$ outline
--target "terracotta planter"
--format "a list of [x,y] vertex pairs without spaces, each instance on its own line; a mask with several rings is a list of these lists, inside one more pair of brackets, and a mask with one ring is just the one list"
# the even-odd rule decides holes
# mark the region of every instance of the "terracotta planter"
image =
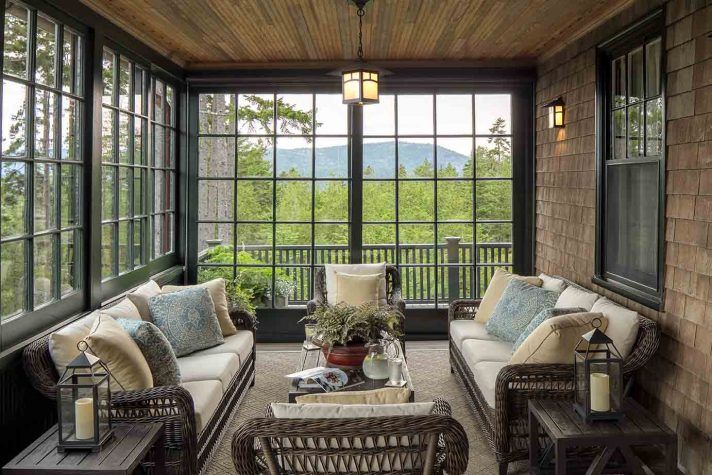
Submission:
[[325,345],[322,349],[328,363],[333,366],[344,367],[360,367],[368,353],[368,348],[362,343],[350,343],[345,346],[335,346],[331,348]]

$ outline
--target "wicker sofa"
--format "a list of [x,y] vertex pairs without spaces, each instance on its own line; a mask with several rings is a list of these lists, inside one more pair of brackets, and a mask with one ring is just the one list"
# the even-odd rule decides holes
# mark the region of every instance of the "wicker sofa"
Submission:
[[258,418],[245,421],[234,434],[232,444],[233,461],[238,474],[304,474],[311,473],[334,474],[350,473],[389,474],[433,473],[463,474],[467,469],[469,448],[467,436],[459,422],[452,418],[449,403],[437,398],[432,413],[428,415],[406,415],[383,417],[366,417],[342,419],[316,418],[274,418],[269,407],[265,418]]
[[[500,341],[486,332],[482,323],[475,322],[474,318],[481,300],[456,300],[450,304],[448,318],[450,359],[451,371],[455,373],[466,391],[476,416],[479,420],[490,442],[499,465],[499,474],[506,474],[509,462],[526,459],[528,455],[529,432],[527,414],[528,399],[560,399],[569,400],[573,398],[573,364],[508,364],[508,357],[511,353],[511,344]],[[660,340],[659,327],[651,320],[639,315],[639,329],[634,347],[624,362],[624,378],[630,383],[636,371],[646,364],[657,350]],[[493,355],[486,360],[475,362],[471,350],[480,351],[484,348]],[[569,285],[577,285],[562,278]],[[546,440],[541,436],[542,443]]]
[[[238,330],[237,334],[225,337],[225,343],[178,359],[183,381],[180,386],[159,386],[144,390],[119,392],[112,395],[113,418],[114,422],[129,421],[159,421],[165,424],[167,473],[198,474],[214,449],[230,418],[250,386],[254,385],[255,371],[255,331],[251,317],[238,311],[230,311],[230,317]],[[49,334],[33,342],[24,349],[23,356],[24,369],[33,387],[50,400],[56,400],[56,386],[59,377],[49,352]]]

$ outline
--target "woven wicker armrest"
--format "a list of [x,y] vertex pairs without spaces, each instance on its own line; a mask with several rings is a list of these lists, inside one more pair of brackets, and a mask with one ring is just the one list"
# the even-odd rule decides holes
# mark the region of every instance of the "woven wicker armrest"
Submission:
[[166,439],[166,449],[180,449],[180,466],[184,468],[186,473],[197,473],[197,455],[198,451],[193,398],[185,388],[178,386],[161,386],[143,390],[127,391],[120,391],[112,395],[112,421],[117,422],[163,422]]
[[[240,426],[233,436],[232,447],[232,455],[236,470],[241,474],[255,474],[264,472],[263,462],[270,468],[275,470],[270,473],[278,473],[276,451],[270,442],[270,438],[291,439],[290,447],[314,447],[309,449],[295,449],[301,452],[310,452],[309,457],[328,456],[336,456],[343,457],[344,463],[348,462],[351,452],[361,454],[365,451],[378,449],[365,449],[359,446],[359,439],[388,436],[420,438],[427,434],[442,434],[447,448],[443,468],[450,474],[463,474],[467,467],[469,447],[467,437],[461,424],[450,416],[433,414],[421,416],[396,416],[372,418],[332,419],[290,419],[260,418],[248,420]],[[337,449],[330,444],[330,448],[319,448],[313,444],[302,445],[298,440],[304,441],[309,440],[317,441],[329,439],[341,445]],[[282,452],[295,452],[294,448],[282,447]],[[261,442],[257,451],[255,440]]]
[[397,309],[403,314],[405,314],[405,309],[406,305],[404,300],[402,297],[402,292],[399,286],[397,289],[393,289],[392,295],[391,295],[389,303],[392,307]]
[[239,309],[234,308],[229,311],[230,318],[235,326],[239,330],[247,330],[255,333],[255,323],[253,317],[246,312]]
[[473,320],[477,312],[482,299],[459,299],[451,302],[448,309],[448,322],[455,320]]
[[510,431],[516,419],[520,420],[521,424],[528,425],[527,418],[527,407],[529,399],[571,399],[574,394],[574,371],[573,364],[515,364],[503,367],[498,374],[495,387],[495,441],[496,451],[502,453],[509,451]]

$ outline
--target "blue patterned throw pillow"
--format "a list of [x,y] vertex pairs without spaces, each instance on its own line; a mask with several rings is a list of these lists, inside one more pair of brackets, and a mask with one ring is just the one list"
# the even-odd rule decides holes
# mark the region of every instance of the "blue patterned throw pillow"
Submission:
[[575,308],[547,308],[538,313],[530,322],[522,333],[518,337],[513,346],[513,352],[517,350],[518,348],[537,327],[546,320],[553,317],[577,313],[586,312],[586,310],[582,308]]
[[122,319],[115,320],[131,337],[138,346],[147,362],[152,374],[155,386],[179,385],[181,381],[181,375],[175,353],[169,342],[161,331],[152,323],[140,320]]
[[543,310],[554,306],[560,294],[553,291],[548,291],[518,279],[512,279],[508,284],[485,326],[486,331],[502,340],[514,343],[534,317]]
[[207,289],[200,287],[192,287],[181,291],[157,295],[149,299],[149,307],[154,324],[163,332],[178,357],[206,348],[218,345],[224,342],[223,337],[215,311],[213,302]]

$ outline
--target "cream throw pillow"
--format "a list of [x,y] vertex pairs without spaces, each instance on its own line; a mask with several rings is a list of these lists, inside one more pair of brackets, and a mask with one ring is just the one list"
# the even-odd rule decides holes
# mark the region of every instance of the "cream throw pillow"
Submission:
[[59,378],[63,375],[67,364],[73,360],[80,352],[77,348],[77,344],[84,339],[90,332],[99,314],[98,310],[59,329],[51,334],[49,340],[49,348],[50,356],[57,370]]
[[623,358],[627,358],[630,354],[636,342],[639,328],[639,316],[637,312],[623,307],[606,298],[602,297],[593,304],[591,311],[601,313],[608,319],[608,328],[606,333],[611,339]]
[[385,306],[388,304],[387,300],[386,277],[386,263],[376,263],[374,264],[327,264],[324,266],[325,274],[326,295],[328,304],[335,305],[337,302],[335,293],[336,285],[336,273],[342,273],[356,275],[364,275],[381,274],[381,282],[379,288],[379,297],[378,302],[379,306]]
[[360,404],[371,404],[375,405],[408,403],[410,398],[411,390],[407,388],[382,388],[373,390],[361,391],[346,391],[331,393],[320,393],[303,395],[296,398],[296,403],[301,404],[317,404],[322,403],[347,405]]
[[[108,367],[114,378],[110,383],[112,392],[122,390],[139,390],[153,387],[153,378],[147,362],[140,349],[131,337],[113,318],[106,314],[100,313],[95,322],[90,333],[85,339],[92,353],[103,361]],[[116,384],[117,380],[121,386]]]
[[511,358],[509,364],[515,364],[530,363],[569,364],[573,363],[573,350],[584,334],[594,329],[593,320],[597,318],[601,320],[600,330],[605,331],[608,323],[607,319],[600,313],[585,312],[564,315],[550,318],[541,323],[524,341],[514,353]]
[[137,308],[128,298],[124,298],[116,304],[107,308],[101,309],[102,313],[105,313],[116,319],[142,320],[141,316]]
[[127,295],[130,301],[135,305],[138,310],[142,320],[152,322],[151,314],[148,305],[148,301],[151,297],[161,294],[161,288],[155,281],[151,280],[150,281],[142,285],[132,292]]
[[[207,289],[211,296],[223,336],[229,336],[237,333],[237,329],[231,319],[229,314],[225,281],[222,277],[197,285],[198,287]],[[186,286],[177,286],[165,285],[161,290],[162,294],[170,293],[190,288],[195,287],[196,285]]]
[[358,275],[342,273],[336,272],[336,282],[335,303],[344,303],[351,306],[357,306],[368,303],[373,303],[378,304],[379,298],[379,289],[381,281],[383,277],[381,274]]
[[489,320],[507,285],[511,279],[516,278],[538,287],[542,287],[542,280],[534,276],[521,276],[511,273],[499,267],[495,272],[486,290],[475,316],[475,321],[481,323],[485,323]]

